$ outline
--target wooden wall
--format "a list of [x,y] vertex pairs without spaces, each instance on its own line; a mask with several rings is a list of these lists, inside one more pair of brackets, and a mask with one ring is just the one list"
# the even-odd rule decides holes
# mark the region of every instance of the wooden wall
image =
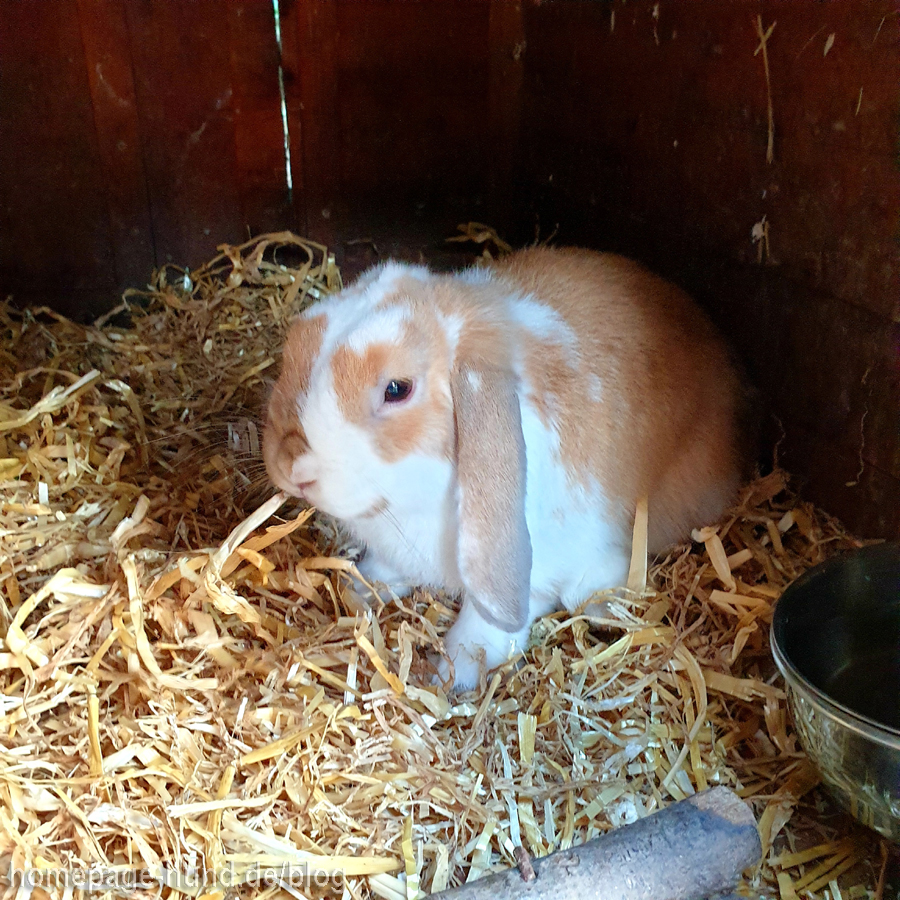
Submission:
[[[900,28],[894,0],[526,0],[281,0],[281,49],[269,0],[5,0],[0,9],[0,289],[27,303],[46,302],[83,319],[109,308],[124,287],[144,284],[152,268],[166,262],[195,266],[210,257],[217,244],[288,227],[330,243],[349,270],[385,252],[440,259],[443,237],[468,218],[489,221],[519,243],[557,230],[556,241],[618,249],[643,259],[697,294],[733,340],[765,398],[769,439],[784,433],[780,459],[804,479],[808,493],[866,534],[900,534],[900,280],[896,242],[900,210],[897,150],[900,113]],[[292,190],[288,190],[279,84],[281,66],[289,128]],[[764,221],[770,230],[762,260],[751,230]],[[756,19],[768,30],[766,79]],[[773,157],[767,161],[771,101]]]
[[[900,536],[900,270],[897,241],[900,218],[900,35],[897,5],[889,0],[648,3],[548,3],[524,7],[526,36],[521,153],[516,168],[531,187],[517,219],[540,219],[544,233],[559,224],[559,241],[613,247],[641,257],[700,296],[741,353],[767,406],[765,429],[770,445],[780,438],[780,461],[806,481],[806,491],[863,533]],[[751,232],[765,219],[770,241],[761,261]],[[759,45],[758,18],[767,32],[768,86]],[[768,161],[770,98],[773,130],[772,161]]]
[[[50,302],[72,315],[88,317],[106,308],[124,287],[143,284],[154,267],[169,262],[194,267],[212,256],[218,243],[243,241],[251,233],[291,228],[334,244],[376,236],[399,248],[439,224],[441,237],[468,216],[480,213],[491,190],[493,165],[508,169],[513,155],[494,124],[509,118],[489,50],[504,40],[496,22],[522,28],[517,5],[483,0],[439,0],[432,2],[285,0],[280,1],[282,47],[279,53],[271,0],[8,0],[0,10],[0,286],[28,303]],[[288,190],[278,67],[282,69],[289,126],[292,191]]]

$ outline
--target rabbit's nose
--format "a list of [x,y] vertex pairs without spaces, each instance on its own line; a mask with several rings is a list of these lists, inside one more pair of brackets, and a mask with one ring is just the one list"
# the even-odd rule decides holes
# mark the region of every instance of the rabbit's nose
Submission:
[[298,485],[313,482],[317,479],[316,467],[313,460],[307,455],[302,455],[293,458],[289,467],[289,472],[291,480]]
[[309,499],[309,492],[318,482],[315,461],[305,455],[293,460],[289,473],[289,478],[294,490],[304,498]]

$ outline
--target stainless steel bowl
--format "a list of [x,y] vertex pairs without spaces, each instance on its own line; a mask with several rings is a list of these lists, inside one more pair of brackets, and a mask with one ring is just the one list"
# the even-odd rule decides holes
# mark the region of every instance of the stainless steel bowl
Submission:
[[893,840],[900,840],[900,543],[879,544],[836,557],[808,571],[785,590],[775,607],[771,637],[773,656],[786,681],[790,703],[800,741],[839,803],[861,822]]

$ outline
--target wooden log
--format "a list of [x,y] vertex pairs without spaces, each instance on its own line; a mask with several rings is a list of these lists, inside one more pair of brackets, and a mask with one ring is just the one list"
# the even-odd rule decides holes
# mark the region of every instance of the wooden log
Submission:
[[694,900],[733,889],[743,870],[759,862],[761,851],[754,815],[748,806],[726,787],[717,787],[674,804],[657,813],[574,848],[530,860],[534,878],[523,865],[435,895],[442,900],[612,900]]

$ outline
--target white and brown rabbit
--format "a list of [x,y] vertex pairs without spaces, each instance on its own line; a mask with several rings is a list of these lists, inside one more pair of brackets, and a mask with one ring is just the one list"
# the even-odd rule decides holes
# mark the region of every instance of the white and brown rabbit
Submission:
[[281,373],[270,400],[264,440],[264,459],[274,484],[341,520],[368,548],[359,571],[401,594],[418,584],[462,595],[461,613],[444,640],[458,690],[476,684],[481,654],[490,669],[524,646],[532,621],[560,605],[573,609],[599,590],[623,584],[627,574],[636,501],[649,496],[650,552],[657,552],[720,516],[736,493],[741,473],[738,446],[739,379],[714,328],[685,294],[624,257],[587,251],[532,248],[488,266],[442,276],[422,267],[389,262],[366,273],[352,286],[306,310],[293,325],[286,342]]

